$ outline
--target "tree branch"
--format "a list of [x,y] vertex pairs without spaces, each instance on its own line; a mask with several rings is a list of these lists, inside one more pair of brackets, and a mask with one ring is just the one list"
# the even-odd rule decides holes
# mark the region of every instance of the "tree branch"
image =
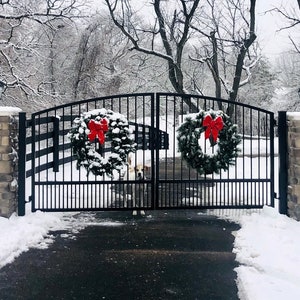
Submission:
[[[243,44],[243,45],[240,49],[237,59],[234,78],[231,91],[229,96],[229,100],[234,101],[236,101],[239,86],[240,86],[242,72],[244,64],[244,60],[247,52],[251,45],[252,45],[256,38],[255,31],[254,33],[255,27],[255,10],[256,0],[250,0],[250,20],[249,37],[244,39]],[[229,110],[229,115],[231,115],[233,111],[231,106]]]
[[133,50],[137,50],[146,54],[154,55],[164,59],[168,61],[173,61],[172,55],[169,55],[167,51],[167,55],[164,54],[160,52],[158,52],[154,50],[150,50],[139,45],[139,39],[132,36],[128,30],[126,30],[124,22],[121,22],[117,20],[115,12],[117,7],[117,4],[118,0],[116,0],[114,5],[113,7],[111,3],[109,0],[105,0],[106,3],[110,13],[110,15],[114,23],[121,31],[131,42],[134,46],[130,49]]
[[297,46],[293,39],[289,36],[289,38],[293,45],[296,51],[296,52],[300,54],[300,50],[299,46]]

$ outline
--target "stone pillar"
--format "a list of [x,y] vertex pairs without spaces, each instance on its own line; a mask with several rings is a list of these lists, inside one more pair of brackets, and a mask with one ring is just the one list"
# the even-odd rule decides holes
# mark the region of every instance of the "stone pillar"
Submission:
[[300,221],[300,113],[287,113],[287,122],[288,132],[287,136],[288,148],[288,189],[287,193],[288,209],[288,215],[296,220]]
[[17,198],[18,176],[18,114],[21,110],[19,108],[9,107],[0,107],[0,216],[5,217],[10,217],[17,209]]

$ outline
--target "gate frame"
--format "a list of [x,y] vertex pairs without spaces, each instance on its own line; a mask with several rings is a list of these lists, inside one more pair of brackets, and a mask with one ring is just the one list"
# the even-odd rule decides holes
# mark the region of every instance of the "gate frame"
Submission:
[[[183,98],[189,98],[190,102],[192,98],[205,99],[205,101],[211,101],[224,103],[231,104],[235,107],[249,108],[249,109],[269,115],[270,119],[269,121],[270,145],[269,156],[270,154],[270,177],[268,181],[270,184],[270,190],[271,196],[270,206],[273,207],[275,206],[275,199],[277,198],[277,194],[275,192],[275,164],[274,160],[275,154],[274,148],[275,128],[277,124],[273,112],[257,107],[247,104],[229,100],[207,96],[196,95],[190,94],[170,93],[164,92],[155,93],[156,97],[156,125],[159,129],[159,105],[161,97],[166,97],[171,96]],[[263,205],[252,205],[251,207],[247,206],[239,205],[235,207],[233,206],[220,206],[222,208],[235,209],[248,209],[252,208],[255,209],[259,209],[263,207]],[[213,205],[214,206],[209,206],[201,207],[204,209],[209,209],[220,208]],[[219,182],[224,182],[227,180],[221,179],[219,180],[213,180],[212,182],[218,183]],[[159,156],[159,149],[156,153],[156,158],[158,162]],[[237,182],[250,182],[247,180],[237,180]],[[198,207],[185,207],[187,208],[198,209],[202,209]],[[158,186],[159,182],[159,176],[157,176],[156,181]],[[155,165],[157,169],[156,174],[159,174],[158,169],[158,164]],[[157,204],[158,209],[166,209],[159,206],[158,202]],[[258,180],[254,180],[254,182],[261,182]],[[159,197],[156,197],[157,201],[159,201]],[[232,182],[232,180],[228,180],[228,182]],[[156,189],[157,194],[159,189]],[[178,209],[178,206],[173,209]],[[172,209],[170,206],[168,209]]]
[[[166,93],[138,93],[132,94],[114,95],[77,101],[39,111],[32,114],[30,119],[26,120],[26,113],[23,112],[19,113],[19,164],[19,185],[18,194],[19,198],[18,207],[18,215],[25,215],[25,203],[32,201],[34,183],[33,175],[37,170],[42,172],[41,166],[36,166],[34,159],[40,153],[36,153],[35,144],[36,138],[34,129],[36,124],[35,120],[35,116],[44,113],[70,106],[73,106],[94,101],[99,101],[107,99],[113,99],[117,97],[144,96],[150,96],[152,104],[151,107],[151,124],[152,130],[150,134],[151,141],[157,141],[157,139],[160,135],[159,124],[159,100],[162,96],[187,97],[194,97],[201,98],[213,101],[220,101],[223,103],[232,104],[236,106],[244,107],[265,113],[270,116],[269,124],[270,128],[270,148],[269,152],[271,157],[270,166],[270,181],[271,203],[270,205],[274,207],[274,200],[275,196],[274,187],[274,178],[275,174],[274,161],[274,130],[275,124],[274,113],[266,110],[255,107],[250,105],[212,97],[208,97],[188,94]],[[151,194],[152,204],[151,209],[166,209],[159,206],[159,197],[158,193],[159,177],[155,175],[160,173],[158,164],[159,160],[159,149],[155,149],[151,149],[151,163],[157,162],[155,166],[151,168],[151,183],[154,188],[151,189]],[[26,178],[32,177],[32,193],[27,202],[26,200]],[[55,170],[61,164],[57,156],[58,152],[59,144],[53,145],[54,150],[53,154],[56,158],[53,167]],[[31,153],[26,153],[26,145],[32,145]],[[27,128],[31,129],[32,136],[26,137],[26,131]],[[26,169],[26,162],[31,161],[31,165],[29,170]],[[58,123],[58,119],[54,117],[54,128]],[[100,212],[105,209],[99,208]],[[194,207],[185,207],[189,209]],[[228,207],[232,209],[237,207]],[[255,208],[259,208],[262,206],[258,206]],[[179,207],[173,207],[178,209]],[[210,207],[204,207],[205,209]]]

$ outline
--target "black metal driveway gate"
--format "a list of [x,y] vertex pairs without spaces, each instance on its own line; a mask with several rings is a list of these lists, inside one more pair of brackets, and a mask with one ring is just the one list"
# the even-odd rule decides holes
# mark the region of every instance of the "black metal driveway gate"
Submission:
[[[25,113],[20,113],[19,188],[19,215],[24,213],[25,202],[31,201],[32,210],[53,211],[114,210],[151,209],[192,208],[259,208],[265,205],[274,205],[274,116],[271,112],[240,103],[232,103],[225,100],[201,96],[160,93],[147,93],[143,94],[120,95],[85,100],[51,108],[35,113],[27,121]],[[72,126],[72,121],[82,113],[99,108],[107,108],[124,115],[128,120],[137,144],[137,151],[132,157],[133,165],[140,164],[145,165],[146,177],[142,180],[132,180],[125,174],[113,177],[87,175],[85,169],[76,170],[76,160],[72,154],[70,141],[67,135]],[[231,111],[231,117],[234,123],[238,124],[238,129],[242,138],[240,154],[235,163],[228,171],[206,176],[200,176],[183,161],[178,153],[176,135],[177,129],[187,116],[201,110],[209,109]],[[110,141],[105,141],[104,156],[110,154]]]

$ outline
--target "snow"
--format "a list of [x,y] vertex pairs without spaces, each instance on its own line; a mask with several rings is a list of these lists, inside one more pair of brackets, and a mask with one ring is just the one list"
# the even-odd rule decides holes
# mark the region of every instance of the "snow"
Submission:
[[239,221],[242,227],[236,234],[235,239],[233,252],[236,253],[236,259],[240,265],[236,270],[238,278],[239,295],[241,299],[261,300],[270,299],[274,300],[285,299],[300,299],[300,223],[292,219],[278,213],[274,208],[269,207],[265,207],[261,212],[251,214],[250,216],[243,216]]
[[288,112],[287,115],[289,120],[299,120],[300,118],[300,112]]
[[[9,219],[0,217],[0,269],[4,266],[10,263],[23,252],[27,251],[31,248],[45,249],[54,242],[54,236],[50,233],[53,231],[65,231],[60,235],[65,238],[76,238],[76,233],[87,226],[122,226],[124,223],[104,220],[98,220],[96,222],[93,214],[61,213],[46,213],[38,211],[34,213],[28,213],[23,217],[19,217],[14,214]],[[28,206],[26,210],[27,212],[30,210]]]
[[224,219],[238,223],[241,227],[241,229],[233,233],[235,237],[233,252],[239,265],[235,270],[237,273],[237,282],[240,300],[264,300],[268,299],[277,300],[287,299],[292,300],[300,299],[300,227],[300,223],[284,215],[280,215],[276,209],[271,207],[266,206],[261,210],[230,210],[226,209],[212,210],[208,213]]
[[23,252],[28,250],[32,247],[44,248],[53,241],[49,233],[50,230],[56,230],[64,228],[64,223],[61,218],[63,214],[44,214],[40,212],[32,213],[23,217],[12,216],[8,219],[0,217],[0,268],[11,262]]
[[16,115],[20,112],[23,111],[19,108],[15,107],[4,106],[0,106],[0,116],[3,116]]

